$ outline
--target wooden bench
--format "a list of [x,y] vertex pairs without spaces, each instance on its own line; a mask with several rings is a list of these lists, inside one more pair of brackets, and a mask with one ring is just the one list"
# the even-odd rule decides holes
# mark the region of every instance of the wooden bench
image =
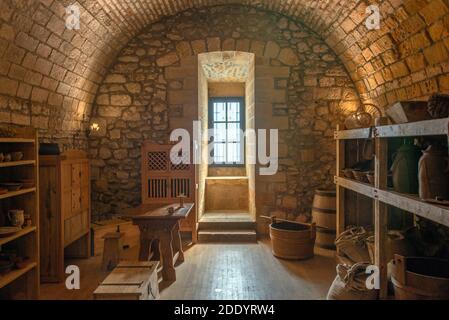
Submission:
[[118,265],[100,285],[95,291],[93,295],[95,300],[155,300],[159,299],[159,287],[157,273],[157,268],[160,262],[154,261],[121,261]]

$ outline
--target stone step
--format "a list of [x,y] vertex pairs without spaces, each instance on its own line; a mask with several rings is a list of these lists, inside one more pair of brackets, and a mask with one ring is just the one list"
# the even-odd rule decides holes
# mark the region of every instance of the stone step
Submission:
[[257,243],[257,236],[256,231],[250,229],[246,230],[203,230],[198,232],[198,241],[201,243]]
[[227,229],[236,230],[254,230],[256,226],[255,222],[249,221],[246,222],[242,221],[228,221],[224,222],[224,221],[219,220],[217,221],[200,221],[198,224],[198,230],[229,230]]
[[213,177],[209,176],[210,177],[206,177],[206,185],[218,184],[223,185],[248,185],[249,179],[247,176],[217,176]]
[[207,212],[203,215],[198,224],[198,230],[242,230],[246,229],[251,230],[255,230],[256,224],[254,220],[248,212],[239,211],[235,210],[218,210],[220,211]]

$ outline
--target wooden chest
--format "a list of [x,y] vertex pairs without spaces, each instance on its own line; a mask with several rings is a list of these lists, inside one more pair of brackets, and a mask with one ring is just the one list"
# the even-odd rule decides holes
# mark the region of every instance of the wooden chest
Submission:
[[159,289],[158,285],[157,268],[160,262],[154,261],[122,261],[100,285],[94,292],[94,300],[154,300],[159,299]]

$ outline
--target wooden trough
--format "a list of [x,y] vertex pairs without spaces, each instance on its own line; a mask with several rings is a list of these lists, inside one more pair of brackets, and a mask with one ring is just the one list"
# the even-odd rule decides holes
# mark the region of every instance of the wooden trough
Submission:
[[399,255],[395,255],[392,273],[392,280],[394,287],[395,295],[396,299],[403,300],[445,300],[449,299],[449,260],[421,257],[404,257]]
[[279,219],[275,217],[263,217],[271,220],[270,229],[270,235],[272,246],[272,251],[274,256],[279,258],[293,260],[307,259],[314,256],[314,248],[316,236],[316,227],[314,223],[310,224],[302,223]]

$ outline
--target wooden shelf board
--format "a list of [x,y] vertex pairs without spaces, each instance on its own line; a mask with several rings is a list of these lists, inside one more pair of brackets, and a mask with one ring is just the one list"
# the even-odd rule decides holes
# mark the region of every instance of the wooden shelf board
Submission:
[[409,137],[418,136],[441,135],[448,135],[449,129],[449,118],[444,118],[442,119],[438,119],[415,122],[402,124],[381,126],[377,127],[377,136],[381,138],[396,137]]
[[334,180],[335,184],[336,184],[347,189],[351,190],[364,195],[371,198],[375,198],[374,197],[375,188],[372,185],[341,177],[334,176]]
[[416,196],[398,193],[393,191],[378,189],[370,185],[345,178],[339,177],[335,177],[334,180],[337,185],[364,195],[373,199],[377,199],[381,202],[415,214],[419,216],[449,227],[449,207],[440,206],[422,201]]
[[370,133],[370,128],[360,128],[362,129],[343,130],[339,131],[335,131],[334,136],[335,139],[339,140],[360,139],[364,139],[371,138],[372,135]]
[[379,126],[375,127],[375,135],[374,130],[370,136],[370,128],[365,128],[359,129],[335,131],[334,136],[335,140],[363,139],[374,138],[374,135],[379,138],[406,137],[437,135],[449,135],[449,118],[429,120],[399,124]]
[[28,234],[35,231],[36,229],[35,225],[30,227],[26,227],[23,229],[10,236],[6,237],[0,238],[0,246],[4,245],[19,238]]
[[0,143],[35,143],[35,139],[21,138],[12,138],[0,137]]
[[415,214],[421,217],[426,218],[435,222],[449,227],[449,207],[440,206],[422,201],[421,199],[414,195],[402,194],[393,191],[381,190],[376,190],[377,196],[380,201],[389,205],[394,206],[398,208]]
[[36,161],[34,160],[24,160],[20,161],[16,161],[4,162],[0,162],[0,168],[5,167],[23,166],[28,165],[35,165],[36,163]]
[[34,192],[36,191],[36,187],[32,187],[34,188],[29,188],[23,189],[16,191],[11,191],[7,193],[0,195],[0,200],[3,199],[17,196],[25,194]]
[[13,270],[5,274],[0,276],[0,289],[4,287],[20,277],[25,274],[37,267],[37,263],[35,262],[31,262],[25,267],[26,268]]

